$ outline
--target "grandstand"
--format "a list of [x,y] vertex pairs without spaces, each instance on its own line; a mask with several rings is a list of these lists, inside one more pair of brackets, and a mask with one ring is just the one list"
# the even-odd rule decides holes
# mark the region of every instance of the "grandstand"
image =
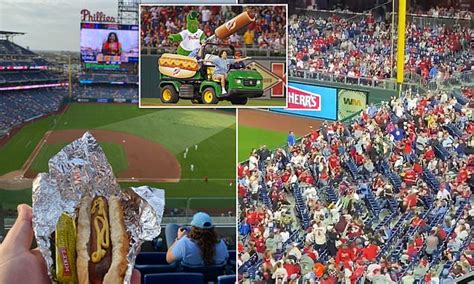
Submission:
[[[289,22],[289,68],[294,77],[309,78],[324,81],[333,81],[384,88],[387,82],[393,82],[396,75],[396,52],[397,26],[391,22],[392,13],[379,13],[379,8],[360,13],[356,13],[349,11],[341,11],[299,10],[298,14],[291,17]],[[436,88],[442,80],[447,80],[459,73],[472,69],[472,25],[470,20],[465,20],[465,16],[470,19],[470,13],[462,14],[463,18],[454,18],[460,15],[448,14],[443,17],[425,16],[418,14],[408,14],[406,33],[405,78],[419,83],[425,87],[430,86]],[[382,7],[388,9],[392,7]]]
[[283,275],[296,283],[332,283],[339,282],[364,283],[367,279],[373,283],[412,283],[416,279],[451,280],[472,271],[474,266],[474,244],[472,229],[474,218],[472,191],[474,187],[473,164],[473,121],[468,119],[472,113],[469,105],[472,88],[466,88],[462,91],[430,93],[424,96],[406,96],[378,106],[372,106],[346,125],[339,122],[327,124],[303,137],[293,146],[276,149],[271,153],[260,150],[253,153],[249,160],[239,166],[240,223],[239,228],[239,278],[243,280],[262,281],[279,278],[277,263],[281,263],[285,271]]
[[14,36],[23,35],[23,33],[0,31],[0,137],[8,134],[12,128],[23,123],[40,117],[59,110],[64,98],[67,93],[63,86],[65,82],[65,77],[59,74],[50,71],[51,64],[33,52],[10,41]]

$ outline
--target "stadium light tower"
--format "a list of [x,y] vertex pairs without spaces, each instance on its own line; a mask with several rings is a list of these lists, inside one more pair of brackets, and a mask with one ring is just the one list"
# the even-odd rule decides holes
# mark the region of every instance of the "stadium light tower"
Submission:
[[139,14],[139,5],[141,1],[139,0],[118,0],[118,23],[123,24],[138,24]]

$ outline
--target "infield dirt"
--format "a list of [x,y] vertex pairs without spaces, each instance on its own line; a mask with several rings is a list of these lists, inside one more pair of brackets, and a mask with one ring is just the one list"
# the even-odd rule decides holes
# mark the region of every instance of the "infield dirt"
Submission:
[[[119,182],[133,181],[152,182],[179,182],[181,170],[179,162],[173,154],[160,144],[142,138],[137,136],[121,132],[106,130],[95,130],[89,130],[95,138],[100,142],[106,142],[119,144],[123,145],[128,164],[128,168],[117,175]],[[73,129],[75,130],[60,130],[47,132],[44,136],[23,167],[25,171],[23,175],[26,178],[34,178],[38,173],[31,170],[30,167],[35,158],[44,144],[51,144],[68,143],[82,136],[88,130]]]

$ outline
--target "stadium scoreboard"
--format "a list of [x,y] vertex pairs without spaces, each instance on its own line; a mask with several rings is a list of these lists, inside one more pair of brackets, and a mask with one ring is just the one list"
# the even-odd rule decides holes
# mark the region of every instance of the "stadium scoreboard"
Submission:
[[80,40],[80,55],[82,66],[85,71],[113,71],[121,73],[136,74],[137,70],[138,62],[139,45],[138,40],[138,25],[125,25],[113,23],[81,23]]

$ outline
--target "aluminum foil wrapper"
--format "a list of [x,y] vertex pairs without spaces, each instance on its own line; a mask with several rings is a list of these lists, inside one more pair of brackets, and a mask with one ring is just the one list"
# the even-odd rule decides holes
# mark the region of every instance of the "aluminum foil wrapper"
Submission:
[[128,253],[128,267],[124,283],[130,283],[131,276],[136,257],[143,242],[152,240],[159,235],[161,230],[160,226],[163,214],[165,202],[163,190],[146,186],[134,187],[122,190],[119,186],[108,161],[101,147],[90,133],[86,132],[83,136],[65,147],[49,160],[49,173],[40,173],[33,182],[33,227],[38,247],[46,261],[51,280],[54,276],[54,256],[51,249],[51,237],[54,232],[59,218],[63,212],[67,213],[76,218],[79,204],[82,197],[87,196],[93,197],[98,196],[108,197],[114,195],[118,196],[123,200],[125,225],[130,237],[130,249]]

